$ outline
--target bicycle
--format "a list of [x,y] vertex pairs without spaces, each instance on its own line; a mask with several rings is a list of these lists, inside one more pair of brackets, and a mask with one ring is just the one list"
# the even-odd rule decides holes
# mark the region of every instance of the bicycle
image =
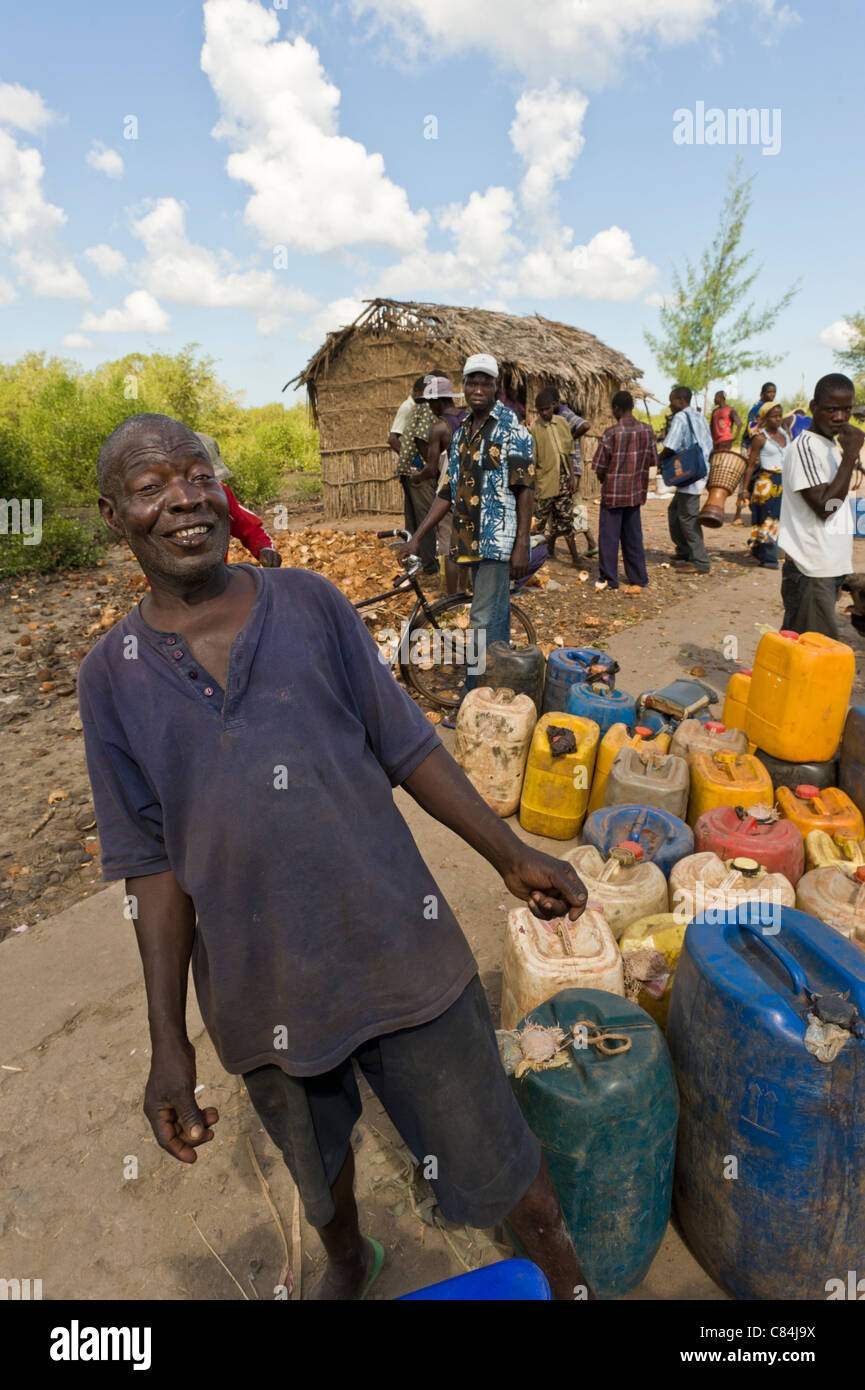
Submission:
[[[414,591],[415,603],[400,635],[398,648],[400,669],[404,682],[439,707],[446,710],[456,708],[464,676],[465,654],[468,643],[469,621],[471,595],[462,590],[429,602],[417,577],[422,565],[417,557],[409,557],[404,563],[404,572],[394,577],[393,588],[354,604],[358,611]],[[533,645],[536,640],[535,628],[527,613],[511,601],[511,644],[518,647]],[[411,535],[401,528],[376,532],[377,538],[408,541]],[[520,590],[520,581],[511,585],[511,594]]]

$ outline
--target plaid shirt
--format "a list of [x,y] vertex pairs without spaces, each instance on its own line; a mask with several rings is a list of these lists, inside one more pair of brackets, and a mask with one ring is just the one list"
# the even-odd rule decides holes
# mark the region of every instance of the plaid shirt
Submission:
[[650,426],[632,419],[623,419],[607,429],[602,437],[592,463],[602,486],[601,502],[604,507],[610,508],[642,505],[646,500],[650,467],[657,463],[658,456],[654,435]]

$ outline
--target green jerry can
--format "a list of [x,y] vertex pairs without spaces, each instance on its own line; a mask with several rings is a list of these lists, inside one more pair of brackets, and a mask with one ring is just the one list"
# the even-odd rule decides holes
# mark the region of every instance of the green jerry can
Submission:
[[[541,1143],[582,1268],[597,1298],[608,1301],[622,1296],[642,1282],[664,1236],[670,1213],[678,1113],[678,1098],[671,1059],[661,1030],[637,1004],[603,990],[573,989],[562,991],[529,1014],[524,1023],[562,1029],[569,1036],[574,1025],[585,1024],[577,1045],[566,1050],[566,1065],[512,1076],[511,1084],[529,1126]],[[620,1034],[631,1041],[630,1048],[609,1055],[590,1041],[599,1034]],[[612,1040],[604,1045],[611,1051],[624,1043]]]

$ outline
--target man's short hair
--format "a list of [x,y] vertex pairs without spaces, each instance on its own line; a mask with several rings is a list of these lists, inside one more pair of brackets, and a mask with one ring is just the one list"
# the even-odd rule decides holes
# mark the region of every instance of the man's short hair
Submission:
[[541,389],[538,393],[536,399],[536,405],[539,410],[548,406],[557,404],[559,400],[559,391],[554,387],[548,386]]
[[766,381],[761,387],[760,391],[761,395],[769,388],[772,387],[777,391],[777,384],[771,381]]
[[412,394],[422,393],[428,380],[428,374],[417,378],[413,384],[412,389]]
[[813,399],[818,404],[830,392],[841,390],[854,390],[854,383],[849,377],[840,373],[830,373],[820,378],[815,386]]
[[692,392],[690,387],[683,385],[674,385],[670,392],[671,396],[675,396],[683,398],[690,404],[692,397]]
[[[135,436],[144,430],[165,431],[170,427],[177,429],[189,428],[172,417],[157,413],[141,413],[125,418],[112,432],[101,446],[97,460],[97,476],[100,495],[115,500],[118,477],[123,460]],[[201,440],[189,429],[190,436],[196,447],[207,457],[207,451]]]
[[630,412],[633,408],[634,402],[632,394],[626,390],[620,390],[613,395],[611,402],[611,406],[624,412]]

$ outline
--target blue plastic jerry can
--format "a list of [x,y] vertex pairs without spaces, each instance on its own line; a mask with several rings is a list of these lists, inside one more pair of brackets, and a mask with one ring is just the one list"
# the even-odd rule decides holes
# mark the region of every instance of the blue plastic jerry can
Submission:
[[602,808],[588,815],[583,825],[582,843],[594,845],[605,858],[613,847],[628,842],[636,842],[643,848],[644,858],[655,863],[667,878],[678,861],[694,852],[694,833],[684,821],[670,812],[657,808],[633,804]]
[[572,684],[569,690],[565,708],[567,713],[594,720],[598,725],[602,736],[614,723],[623,723],[629,727],[636,723],[636,710],[634,698],[626,692],[611,688],[603,682],[594,684],[577,681]]
[[865,952],[831,927],[799,911],[753,901],[726,913],[698,915],[688,927],[674,982],[666,1037],[676,1070],[681,1108],[673,1200],[686,1240],[705,1270],[736,1299],[821,1300],[843,1296],[849,1271],[865,1272]]
[[548,659],[542,713],[566,711],[568,696],[572,685],[577,682],[584,682],[592,670],[602,674],[604,684],[611,690],[615,689],[615,677],[616,663],[610,655],[599,650],[586,648],[560,648],[552,651]]
[[498,1262],[454,1277],[402,1296],[399,1301],[551,1301],[551,1293],[549,1285],[541,1270],[532,1262],[520,1259],[511,1259]]

